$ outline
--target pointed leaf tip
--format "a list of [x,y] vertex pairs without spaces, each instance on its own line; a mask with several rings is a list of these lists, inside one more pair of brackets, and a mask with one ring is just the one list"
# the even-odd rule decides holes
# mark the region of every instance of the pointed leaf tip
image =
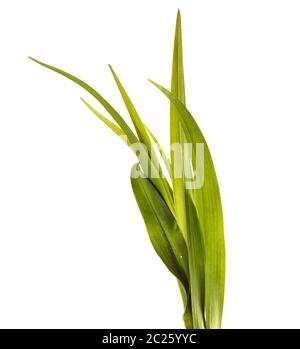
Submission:
[[27,57],[27,58],[35,62],[39,63],[39,61],[38,61],[34,58],[30,56]]

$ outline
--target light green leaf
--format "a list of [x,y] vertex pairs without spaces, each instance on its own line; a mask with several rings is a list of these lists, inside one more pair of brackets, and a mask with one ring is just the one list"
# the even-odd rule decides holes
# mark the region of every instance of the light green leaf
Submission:
[[60,69],[37,60],[29,56],[28,58],[44,67],[45,67],[71,80],[82,87],[88,92],[103,106],[116,122],[124,132],[128,138],[129,142],[132,144],[139,142],[136,136],[132,131],[125,121],[120,115],[96,90],[86,83],[78,78]]
[[101,113],[94,108],[87,102],[82,98],[81,99],[86,106],[101,120],[117,135],[122,138],[126,137],[126,136],[123,130],[114,123],[112,122],[101,114]]
[[[171,161],[171,175],[173,191],[175,211],[177,222],[187,242],[188,239],[187,213],[184,171],[184,165],[182,149],[185,138],[183,128],[182,129],[180,118],[178,117],[176,108],[170,103],[170,143],[171,151],[170,155]],[[173,52],[171,88],[172,93],[176,96],[185,104],[185,89],[184,72],[183,59],[182,40],[181,17],[180,12],[178,9],[176,23]],[[193,326],[193,320],[191,298],[189,294],[188,300],[182,292],[181,292],[185,309],[183,317],[186,327]],[[175,165],[182,169],[179,178],[175,172]],[[176,145],[177,149],[173,149],[174,145]]]
[[109,65],[112,74],[123,100],[126,107],[133,123],[139,138],[140,142],[144,143],[146,146],[149,152],[151,152],[151,142],[145,128],[143,123],[134,106],[131,100],[123,86],[121,82],[111,65]]
[[194,201],[199,217],[200,223],[204,233],[205,255],[205,308],[206,324],[207,328],[219,328],[221,325],[224,297],[225,279],[225,249],[223,219],[222,208],[219,187],[211,155],[205,139],[199,127],[191,114],[180,100],[170,92],[161,86],[151,81],[157,88],[161,90],[176,108],[188,140],[192,142],[194,151],[197,143],[204,143],[204,184],[202,188],[193,190]]
[[[171,155],[170,153],[171,161],[171,173],[174,195],[174,203],[177,220],[186,239],[187,239],[187,221],[186,214],[185,185],[184,180],[182,147],[185,140],[183,128],[182,129],[180,118],[178,117],[176,108],[171,103],[170,108],[170,137]],[[183,59],[182,40],[181,17],[180,12],[178,9],[176,24],[174,43],[172,68],[171,91],[185,105],[185,87],[184,74]],[[181,175],[179,177],[175,172],[175,161],[177,167],[182,169]],[[176,152],[177,157],[175,160],[175,154],[171,147],[177,143],[178,147]]]
[[[127,137],[130,145],[134,144],[139,143],[139,141],[135,134],[132,131],[125,121],[121,116],[96,90],[86,83],[78,78],[62,70],[37,60],[31,57],[28,58],[33,61],[57,73],[66,77],[82,87],[94,97],[108,112],[123,131]],[[165,178],[153,178],[152,180],[154,184],[165,198],[168,205],[174,215],[174,209],[173,196],[172,191]],[[142,164],[143,168],[147,167],[151,161],[150,157],[150,162],[148,161]]]
[[158,178],[151,177],[151,180],[155,185],[161,194],[164,198],[172,213],[174,213],[174,204],[172,191],[170,186],[167,181],[163,176],[162,170],[157,157],[153,148],[145,127],[132,102],[121,82],[117,75],[111,66],[109,65],[111,71],[114,79],[119,90],[125,105],[131,118],[134,125],[140,141],[145,144],[148,150],[149,158],[149,167],[147,173],[151,172],[150,164],[151,164],[157,169],[159,176]]

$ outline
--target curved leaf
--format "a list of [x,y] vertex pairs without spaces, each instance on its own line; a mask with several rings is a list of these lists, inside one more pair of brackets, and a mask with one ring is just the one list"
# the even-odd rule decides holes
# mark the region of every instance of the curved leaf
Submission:
[[194,150],[197,143],[204,143],[204,183],[202,188],[191,190],[193,197],[194,195],[195,205],[199,216],[199,220],[204,233],[205,253],[205,304],[206,326],[209,328],[219,328],[221,325],[221,321],[223,309],[225,282],[225,248],[223,218],[222,207],[220,193],[216,174],[211,155],[205,139],[199,127],[191,114],[180,100],[170,92],[163,87],[151,81],[157,88],[161,90],[175,107],[182,123],[188,141],[192,142]]
[[131,144],[139,142],[136,136],[132,131],[125,121],[120,115],[96,90],[86,83],[73,75],[53,66],[50,65],[37,60],[29,56],[28,58],[44,67],[45,67],[71,80],[83,88],[88,92],[103,106],[116,122],[124,132],[128,138]]

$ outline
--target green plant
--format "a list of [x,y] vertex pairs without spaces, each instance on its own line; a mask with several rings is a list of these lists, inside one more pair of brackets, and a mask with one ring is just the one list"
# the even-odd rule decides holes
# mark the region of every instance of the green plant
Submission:
[[[186,328],[220,328],[223,308],[225,279],[225,249],[221,200],[216,174],[210,152],[205,139],[195,120],[185,105],[185,92],[180,11],[178,11],[176,26],[173,57],[171,91],[151,81],[170,101],[170,138],[171,150],[169,159],[150,130],[144,124],[114,70],[109,66],[135,129],[135,133],[118,112],[94,89],[86,83],[74,76],[59,69],[29,57],[33,61],[66,77],[81,86],[101,104],[114,121],[107,118],[82,99],[86,106],[114,132],[125,140],[127,144],[137,155],[138,163],[133,166],[131,173],[131,184],[138,205],[144,220],[153,247],[166,266],[177,279],[184,305],[184,313],[183,318]],[[163,161],[171,179],[171,185],[162,172],[161,160]],[[199,157],[197,146],[201,144],[204,156]],[[201,185],[191,180],[196,176],[200,177]],[[157,146],[160,156],[153,149],[153,143]],[[150,170],[156,172],[149,177]],[[198,161],[202,162],[199,170]]]

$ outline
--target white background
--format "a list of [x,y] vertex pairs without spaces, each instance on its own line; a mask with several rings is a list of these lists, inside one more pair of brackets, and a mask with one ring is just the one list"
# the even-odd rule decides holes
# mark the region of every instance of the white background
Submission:
[[11,0],[0,3],[1,57],[0,78],[0,328],[182,328],[180,297],[175,280],[165,269],[152,248],[130,187],[129,172],[135,160],[130,151],[79,101],[81,96],[98,105],[86,93],[69,81],[37,65],[25,58],[30,55],[78,75],[96,87],[122,113],[127,116],[107,66],[111,62],[119,75],[142,116],[164,145],[168,146],[168,104],[166,99],[146,81],[149,77],[169,88],[174,27],[177,7],[182,11],[187,96],[188,107],[197,119],[210,145],[219,179],[224,207],[227,249],[227,283],[223,328],[300,328],[300,281],[299,276],[300,258],[299,187],[300,111],[300,2],[285,0],[220,1],[154,0],[150,1],[116,0],[55,1]]

